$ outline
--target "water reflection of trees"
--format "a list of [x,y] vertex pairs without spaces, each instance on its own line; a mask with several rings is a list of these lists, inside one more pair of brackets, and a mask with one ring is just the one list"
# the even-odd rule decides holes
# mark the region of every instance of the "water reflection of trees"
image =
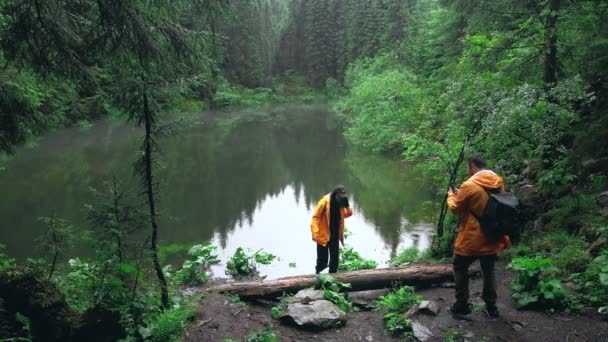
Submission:
[[[413,223],[429,219],[427,210],[420,210],[420,202],[429,198],[407,167],[389,159],[348,150],[341,133],[338,120],[323,106],[311,106],[305,109],[300,107],[285,107],[273,113],[243,114],[243,121],[236,117],[230,124],[211,127],[198,125],[162,142],[164,168],[159,175],[163,180],[160,199],[162,211],[161,239],[166,242],[187,243],[209,240],[217,233],[223,242],[234,228],[244,224],[251,225],[254,214],[268,196],[277,196],[289,186],[293,187],[297,199],[309,208],[337,183],[345,184],[354,198],[358,208],[393,250],[398,246],[401,237],[402,217]],[[68,131],[50,137],[36,149],[18,154],[0,178],[0,183],[12,201],[0,209],[0,219],[13,225],[15,229],[3,230],[2,239],[12,251],[29,244],[40,231],[35,217],[48,215],[52,211],[87,229],[82,206],[90,200],[89,187],[98,187],[113,176],[126,177],[132,174],[136,133],[119,125],[103,122],[86,132]],[[133,191],[137,191],[137,184],[133,183]]]
[[163,200],[171,209],[171,216],[182,218],[163,234],[163,239],[171,241],[208,240],[217,232],[224,243],[228,234],[245,219],[251,223],[254,212],[268,196],[276,196],[288,186],[293,186],[297,198],[303,200],[309,209],[317,200],[337,183],[344,183],[353,195],[358,207],[394,252],[400,241],[402,233],[402,217],[413,223],[428,219],[428,211],[422,210],[419,204],[428,198],[428,194],[409,169],[395,161],[381,156],[372,156],[348,150],[333,116],[323,107],[313,107],[307,110],[284,111],[263,122],[250,122],[223,127],[187,132],[176,143],[165,149],[167,164],[166,186],[171,189],[164,192]]

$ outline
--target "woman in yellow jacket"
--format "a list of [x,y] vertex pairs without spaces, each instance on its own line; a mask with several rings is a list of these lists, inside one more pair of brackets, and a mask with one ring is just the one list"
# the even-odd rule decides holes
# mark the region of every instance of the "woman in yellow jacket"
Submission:
[[329,259],[329,273],[336,273],[338,268],[339,258],[339,241],[344,245],[344,219],[352,215],[352,211],[349,207],[348,198],[344,186],[338,184],[331,193],[324,196],[318,203],[314,212],[311,224],[312,239],[317,243],[317,252],[316,273],[318,274],[328,266]]

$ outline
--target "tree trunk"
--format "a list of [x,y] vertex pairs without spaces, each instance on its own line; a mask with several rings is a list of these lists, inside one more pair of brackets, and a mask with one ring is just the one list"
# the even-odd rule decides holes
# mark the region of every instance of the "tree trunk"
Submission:
[[159,261],[158,254],[157,239],[158,241],[158,227],[156,219],[157,215],[155,205],[153,184],[152,165],[152,134],[153,114],[150,109],[146,90],[144,84],[144,92],[143,94],[144,106],[145,135],[144,144],[145,181],[145,182],[150,214],[150,220],[152,228],[151,247],[152,257],[154,266],[161,288],[161,304],[163,308],[168,308],[169,303],[167,283]]
[[[434,284],[453,280],[453,272],[452,265],[442,264],[438,265],[428,265],[356,271],[339,273],[333,275],[337,281],[351,284],[353,291],[361,291],[394,287],[400,285],[407,285],[421,287],[427,287]],[[208,292],[234,294],[244,298],[278,297],[284,294],[296,293],[301,289],[318,286],[320,283],[315,275],[302,275],[266,281],[255,281],[225,284],[209,288]]]
[[113,179],[113,189],[112,187],[113,203],[114,207],[113,208],[115,218],[116,228],[119,231],[112,232],[117,244],[116,251],[118,256],[121,263],[123,262],[123,258],[122,251],[123,251],[121,235],[122,231],[122,227],[120,222],[119,199],[118,189],[117,185],[116,176],[114,176]]
[[556,30],[556,27],[559,15],[559,11],[561,6],[561,0],[549,0],[549,12],[545,28],[546,32],[546,43],[544,77],[544,81],[547,85],[551,85],[557,83],[557,42],[558,38]]

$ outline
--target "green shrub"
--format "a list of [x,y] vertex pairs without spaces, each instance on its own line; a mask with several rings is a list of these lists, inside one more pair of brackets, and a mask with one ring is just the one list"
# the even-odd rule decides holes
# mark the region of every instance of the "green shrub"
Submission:
[[170,266],[164,268],[164,271],[172,282],[172,283],[180,285],[186,284],[191,285],[199,285],[208,281],[208,277],[205,270],[211,265],[219,263],[220,261],[217,256],[212,253],[218,248],[210,245],[198,245],[194,245],[188,252],[188,256],[192,258],[191,260],[186,260],[183,264],[182,268],[174,274],[170,274],[172,270]]
[[604,249],[601,255],[594,259],[583,273],[574,275],[573,277],[577,285],[576,288],[582,294],[583,300],[592,305],[597,306],[599,313],[608,314],[608,249]]
[[395,257],[389,260],[389,265],[393,267],[397,267],[403,264],[410,263],[414,263],[420,259],[420,254],[419,250],[415,247],[411,247],[402,251]]
[[[179,341],[184,332],[184,330],[186,323],[194,318],[196,314],[194,310],[186,305],[181,305],[176,308],[170,308],[164,311],[154,320],[148,325],[147,331],[149,331],[149,335],[146,340],[154,342],[168,342]],[[146,333],[141,334],[145,337]]]
[[404,313],[414,305],[420,303],[421,297],[415,294],[413,287],[405,286],[389,293],[385,296],[380,297],[377,303],[377,307],[376,311],[386,311],[383,317],[388,331],[393,334],[404,335],[411,331],[411,321],[404,317]]
[[340,252],[340,260],[338,269],[341,271],[350,271],[370,269],[374,269],[377,267],[377,263],[373,260],[365,259],[358,254],[354,249],[349,247],[350,248],[342,248]]
[[344,312],[349,312],[352,308],[352,303],[347,293],[342,294],[343,291],[351,288],[351,284],[344,283],[337,281],[331,276],[327,274],[320,274],[316,276],[320,283],[320,287],[324,294],[324,298],[339,306]]
[[226,274],[235,277],[251,276],[257,274],[257,265],[261,264],[268,265],[277,257],[271,254],[258,251],[250,255],[246,254],[241,247],[238,247],[233,256],[228,262],[226,268]]
[[572,273],[576,273],[583,272],[587,267],[592,260],[592,258],[587,254],[585,249],[581,249],[580,246],[570,245],[564,247],[557,253],[552,256],[552,258],[556,263],[557,267],[562,271],[561,274],[568,275]]
[[547,258],[535,257],[531,258],[515,258],[507,267],[517,272],[511,285],[513,298],[516,300],[518,309],[532,307],[542,307],[551,310],[560,310],[568,307],[570,298],[566,291],[562,288],[560,280],[556,278],[558,270],[553,261]]

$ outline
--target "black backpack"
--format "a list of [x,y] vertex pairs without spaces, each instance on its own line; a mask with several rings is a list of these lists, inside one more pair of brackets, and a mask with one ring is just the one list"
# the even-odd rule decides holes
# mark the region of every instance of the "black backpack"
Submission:
[[504,235],[508,235],[512,236],[515,232],[515,220],[517,211],[519,204],[519,200],[510,192],[505,192],[498,190],[487,191],[489,198],[488,202],[482,216],[480,217],[473,213],[480,223],[482,232],[488,242],[497,242],[501,240]]

